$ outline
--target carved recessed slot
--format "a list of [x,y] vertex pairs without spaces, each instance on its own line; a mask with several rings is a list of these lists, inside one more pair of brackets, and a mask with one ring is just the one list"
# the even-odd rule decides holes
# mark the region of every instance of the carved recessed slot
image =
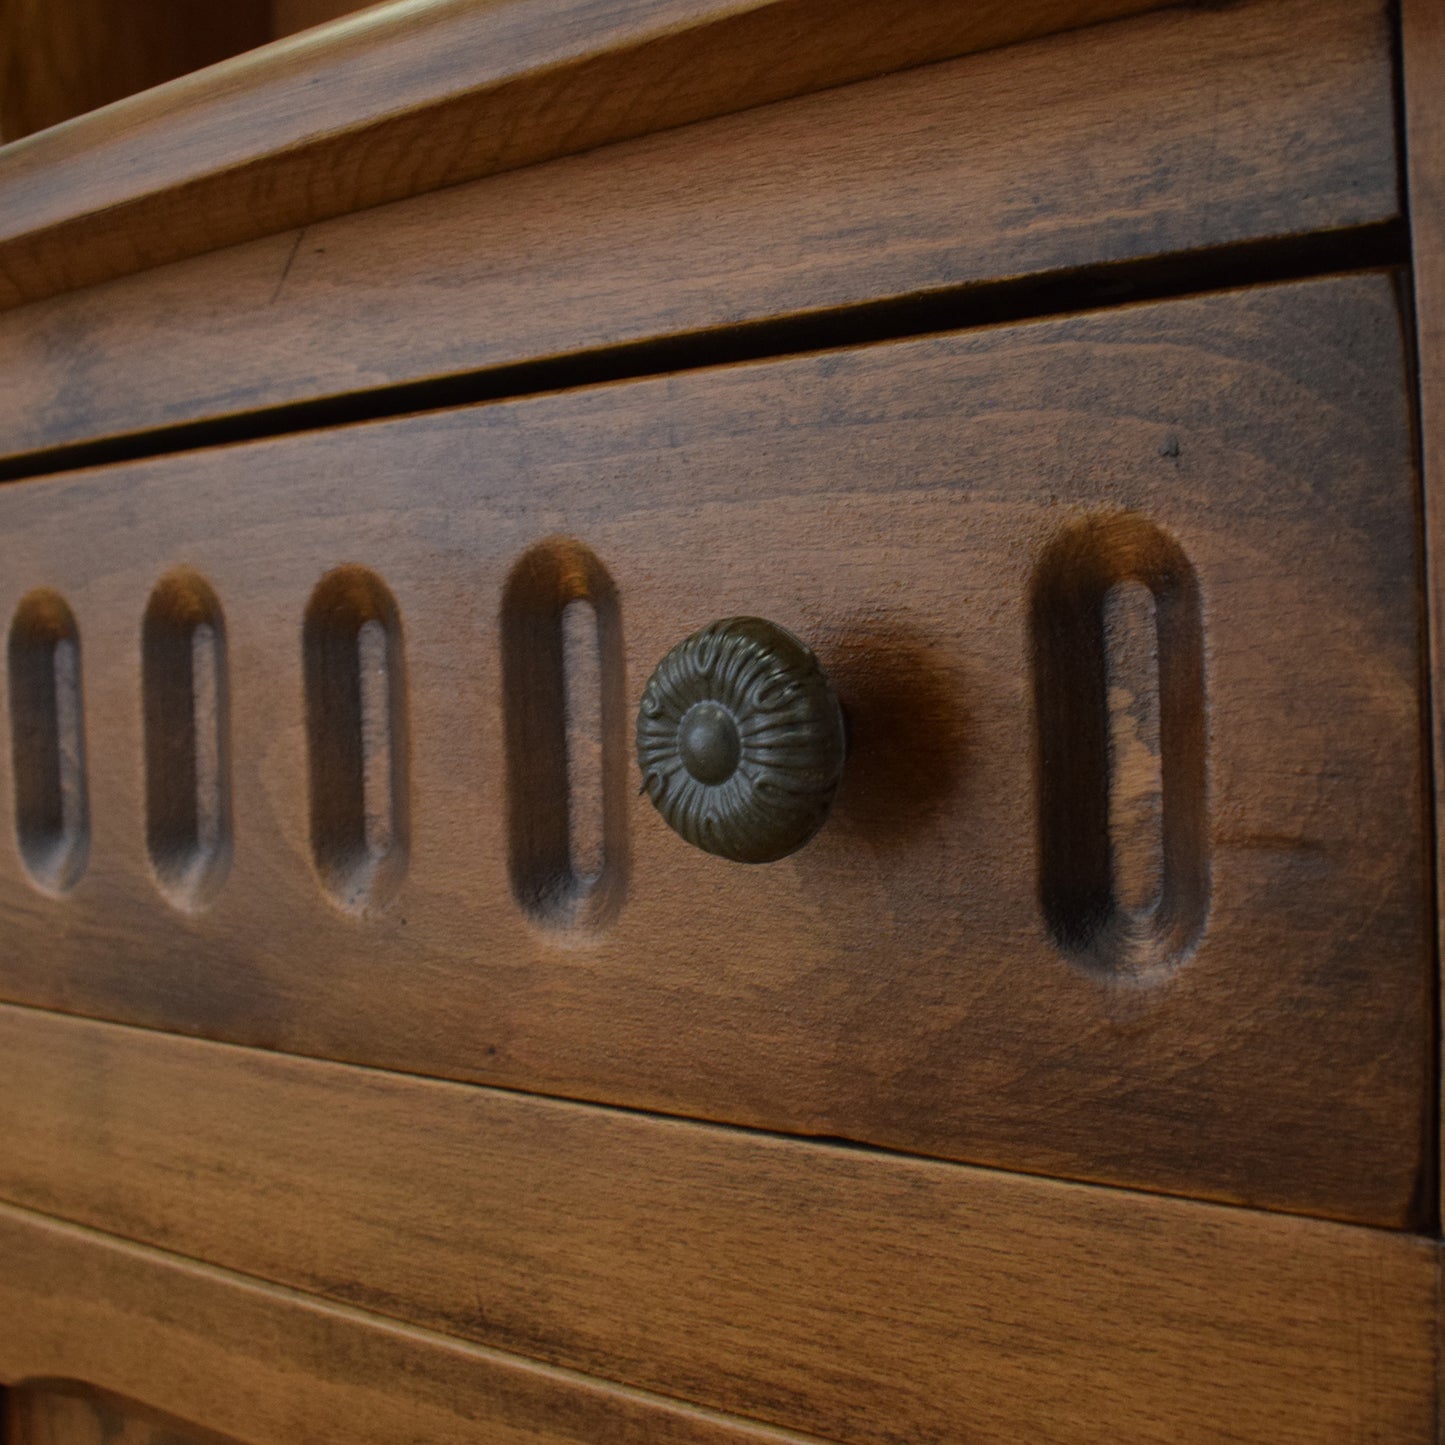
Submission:
[[16,832],[20,856],[32,880],[45,891],[59,895],[73,887],[85,870],[89,848],[89,812],[81,680],[80,642],[75,619],[65,601],[54,591],[43,589],[28,593],[17,610],[9,635],[8,658]]
[[329,573],[317,587],[306,610],[303,633],[312,851],[318,874],[336,905],[352,913],[382,907],[394,896],[406,872],[409,843],[408,736],[404,655],[400,619],[393,597],[377,576],[360,566],[346,566]]
[[516,898],[532,918],[553,927],[598,927],[616,915],[624,894],[627,761],[624,679],[620,609],[615,586],[597,558],[578,542],[556,538],[530,549],[514,567],[505,589],[501,615],[511,879]]
[[142,675],[146,788],[146,837],[151,863],[163,892],[181,909],[201,908],[217,893],[229,868],[232,844],[228,682],[224,617],[217,597],[202,577],[184,569],[165,576],[152,593],[142,624]]
[[1117,514],[1084,520],[1067,528],[1047,551],[1036,575],[1032,604],[1039,811],[1040,895],[1046,923],[1058,947],[1076,963],[1110,976],[1140,978],[1176,966],[1196,944],[1206,921],[1210,886],[1207,823],[1205,679],[1200,600],[1196,574],[1175,540],[1137,514]]

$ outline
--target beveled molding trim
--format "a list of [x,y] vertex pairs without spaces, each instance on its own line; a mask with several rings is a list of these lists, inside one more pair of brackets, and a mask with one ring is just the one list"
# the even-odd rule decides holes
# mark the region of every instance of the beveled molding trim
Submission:
[[156,1440],[271,1445],[340,1439],[351,1445],[393,1445],[400,1440],[426,1440],[429,1445],[632,1445],[643,1438],[673,1445],[807,1445],[816,1437],[771,1427],[467,1342],[32,1212],[0,1203],[0,1384],[36,1386],[95,1400],[100,1420],[129,1402],[141,1420],[160,1411]]
[[0,148],[0,307],[6,307],[404,197],[811,91],[1159,7],[1160,0],[1016,0],[1012,3],[960,4],[952,0],[625,0],[398,1],[253,50]]

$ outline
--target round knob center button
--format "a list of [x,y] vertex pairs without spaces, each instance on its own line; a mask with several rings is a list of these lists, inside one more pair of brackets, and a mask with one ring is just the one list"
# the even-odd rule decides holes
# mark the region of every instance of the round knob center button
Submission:
[[688,709],[678,729],[678,751],[684,766],[692,777],[702,784],[715,785],[723,783],[735,773],[741,756],[742,741],[737,724],[728,710],[715,702],[701,702]]

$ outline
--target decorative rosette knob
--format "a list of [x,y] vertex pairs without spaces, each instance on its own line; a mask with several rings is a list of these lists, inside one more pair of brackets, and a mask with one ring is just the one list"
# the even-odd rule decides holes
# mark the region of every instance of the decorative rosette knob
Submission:
[[650,800],[675,832],[702,850],[739,862],[769,863],[793,853],[811,838],[827,818],[842,772],[846,749],[843,715],[829,680],[811,650],[787,630],[760,618],[738,617],[712,623],[673,647],[656,668],[643,694],[637,721],[637,756]]

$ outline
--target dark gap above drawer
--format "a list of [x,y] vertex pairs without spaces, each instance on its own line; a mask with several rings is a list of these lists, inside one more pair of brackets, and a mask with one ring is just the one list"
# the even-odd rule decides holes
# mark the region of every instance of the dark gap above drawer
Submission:
[[618,345],[570,355],[399,384],[52,448],[0,461],[0,483],[251,440],[705,368],[1100,309],[1105,307],[1401,265],[1408,259],[1408,233],[1402,219],[1347,230],[1082,269],[1075,271],[879,300],[850,307]]

